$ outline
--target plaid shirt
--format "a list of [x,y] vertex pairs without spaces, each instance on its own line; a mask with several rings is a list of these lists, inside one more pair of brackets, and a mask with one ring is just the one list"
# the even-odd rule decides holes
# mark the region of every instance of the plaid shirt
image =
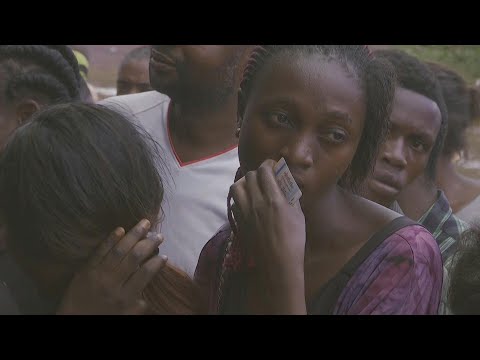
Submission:
[[442,296],[439,310],[439,314],[452,314],[447,305],[447,298],[450,279],[449,275],[452,257],[457,247],[457,243],[462,233],[469,227],[466,223],[455,216],[444,193],[439,189],[437,200],[425,214],[417,221],[421,224],[431,233],[439,245],[444,265],[443,269],[444,273]]

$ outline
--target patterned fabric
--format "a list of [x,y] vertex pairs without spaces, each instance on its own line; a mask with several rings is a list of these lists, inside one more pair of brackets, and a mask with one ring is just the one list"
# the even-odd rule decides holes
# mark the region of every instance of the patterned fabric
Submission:
[[432,234],[440,248],[440,249],[444,263],[452,256],[455,251],[458,240],[463,232],[468,228],[468,224],[461,220],[455,216],[443,191],[439,190],[437,200],[425,214],[417,221],[422,225]]
[[[442,262],[440,252],[431,234],[418,224],[401,228],[382,242],[359,267],[341,293],[333,314],[437,314],[440,299],[442,284]],[[222,266],[225,250],[230,238],[231,232],[228,225],[220,230],[206,245],[202,251],[195,274],[195,279],[202,289],[203,296],[209,305],[209,313],[218,314],[220,300],[227,302],[226,307],[235,313],[241,313],[246,294],[240,273],[226,274]],[[228,294],[218,294],[219,286],[221,277],[229,285],[221,288],[230,289]],[[315,310],[308,313],[315,314]]]
[[414,225],[403,228],[385,240],[365,261],[359,268],[346,287],[340,297],[334,312],[336,314],[361,315],[374,314],[391,315],[424,314],[433,315],[437,314],[440,299],[442,284],[442,263],[439,249],[430,233],[420,226]]
[[442,295],[441,303],[439,309],[439,314],[445,315],[452,314],[447,304],[448,291],[450,280],[450,275],[452,255],[454,254],[457,247],[457,243],[462,233],[468,228],[468,224],[453,214],[453,212],[446,197],[443,192],[439,189],[437,200],[425,214],[421,218],[418,222],[423,225],[426,229],[432,233],[440,248],[444,265],[443,271],[444,275]]

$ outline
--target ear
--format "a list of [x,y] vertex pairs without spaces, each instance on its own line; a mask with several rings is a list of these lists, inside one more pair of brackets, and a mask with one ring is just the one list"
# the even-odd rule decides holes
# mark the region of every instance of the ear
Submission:
[[20,100],[15,106],[15,114],[17,121],[18,124],[21,125],[27,121],[33,114],[39,110],[40,110],[41,106],[38,102],[32,99],[23,99],[25,100]]
[[241,89],[240,87],[238,90],[238,97],[237,116],[237,124],[238,128],[241,128],[246,107],[246,100],[244,94]]

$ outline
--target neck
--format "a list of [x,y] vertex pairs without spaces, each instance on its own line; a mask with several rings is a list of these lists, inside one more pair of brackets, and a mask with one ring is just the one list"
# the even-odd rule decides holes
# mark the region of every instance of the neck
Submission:
[[306,252],[314,253],[322,249],[328,249],[339,245],[336,234],[338,227],[342,227],[343,218],[338,215],[342,213],[344,202],[343,192],[340,188],[336,187],[324,195],[314,204],[309,209],[305,211],[305,215],[307,239]]
[[232,96],[220,106],[214,109],[208,109],[197,106],[190,106],[179,103],[172,102],[169,125],[171,136],[177,151],[184,161],[192,160],[188,157],[201,158],[220,151],[224,150],[237,144],[238,140],[235,135],[237,110],[236,99]]
[[429,209],[433,205],[437,199],[437,195],[438,189],[435,184],[424,175],[419,177],[405,189],[401,193],[397,199],[401,208],[405,215],[414,220],[419,220]]

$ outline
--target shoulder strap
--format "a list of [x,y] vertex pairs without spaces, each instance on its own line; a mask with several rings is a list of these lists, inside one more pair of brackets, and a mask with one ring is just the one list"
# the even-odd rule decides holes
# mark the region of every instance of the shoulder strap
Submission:
[[341,293],[351,278],[358,268],[373,252],[381,243],[393,234],[404,227],[418,224],[404,215],[393,220],[386,226],[370,238],[367,242],[328,283],[323,286],[314,300],[310,309],[309,313],[320,314],[332,314],[337,301]]

